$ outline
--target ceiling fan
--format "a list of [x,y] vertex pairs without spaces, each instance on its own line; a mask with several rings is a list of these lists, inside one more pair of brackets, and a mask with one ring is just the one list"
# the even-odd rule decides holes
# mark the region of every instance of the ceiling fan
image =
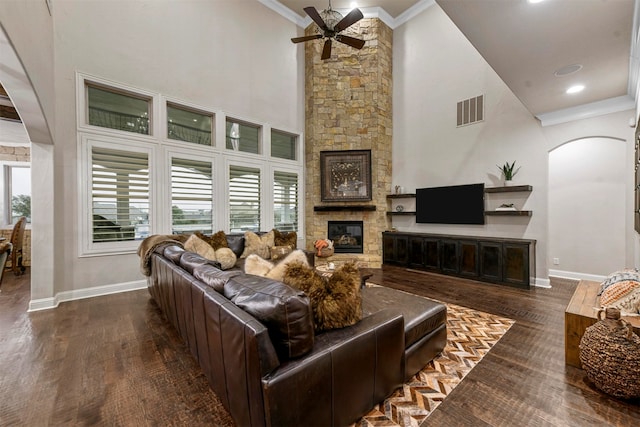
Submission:
[[304,10],[320,29],[322,33],[309,36],[298,37],[290,39],[293,43],[297,43],[324,38],[325,41],[321,57],[322,60],[328,59],[331,55],[332,39],[358,49],[362,49],[365,43],[363,40],[344,35],[340,33],[363,18],[362,12],[356,8],[353,9],[345,16],[336,11],[331,8],[331,1],[326,9],[319,13],[314,6],[305,7]]

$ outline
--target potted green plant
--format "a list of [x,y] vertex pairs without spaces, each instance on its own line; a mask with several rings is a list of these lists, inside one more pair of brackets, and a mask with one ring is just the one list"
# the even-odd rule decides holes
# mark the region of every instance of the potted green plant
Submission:
[[505,186],[510,185],[513,178],[517,173],[520,169],[520,167],[516,168],[515,169],[516,160],[511,163],[507,162],[502,166],[497,166],[501,171],[504,178],[504,184]]

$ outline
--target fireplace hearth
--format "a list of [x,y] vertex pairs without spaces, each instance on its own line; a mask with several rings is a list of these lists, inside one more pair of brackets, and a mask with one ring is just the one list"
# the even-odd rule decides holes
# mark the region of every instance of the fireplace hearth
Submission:
[[363,253],[363,221],[328,221],[327,237],[334,242],[334,253]]

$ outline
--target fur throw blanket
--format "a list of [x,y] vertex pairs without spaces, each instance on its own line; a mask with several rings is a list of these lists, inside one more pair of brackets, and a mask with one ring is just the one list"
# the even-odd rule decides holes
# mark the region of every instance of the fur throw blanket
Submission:
[[183,248],[187,237],[182,235],[151,235],[143,240],[138,249],[137,253],[140,258],[140,269],[143,275],[147,276],[151,276],[150,262],[152,253],[159,245],[167,243],[173,244]]

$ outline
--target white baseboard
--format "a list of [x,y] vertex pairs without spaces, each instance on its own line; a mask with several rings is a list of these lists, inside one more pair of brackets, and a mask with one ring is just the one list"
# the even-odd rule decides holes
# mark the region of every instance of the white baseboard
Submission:
[[601,282],[605,280],[607,276],[589,274],[583,273],[566,271],[556,270],[549,270],[548,275],[550,276],[578,280],[585,280]]
[[533,286],[543,288],[551,288],[550,281],[549,279],[536,278],[534,283]]
[[48,309],[55,308],[62,302],[70,301],[101,296],[117,293],[138,290],[147,288],[147,284],[146,280],[135,281],[101,286],[61,292],[57,294],[52,298],[43,298],[30,301],[28,312],[31,312]]

